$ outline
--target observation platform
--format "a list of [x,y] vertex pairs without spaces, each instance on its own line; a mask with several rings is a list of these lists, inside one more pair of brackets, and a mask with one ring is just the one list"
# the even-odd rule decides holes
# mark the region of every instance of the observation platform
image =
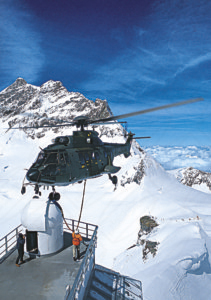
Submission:
[[18,254],[16,248],[18,234],[23,231],[22,225],[20,225],[4,237],[0,239],[0,299],[5,300],[20,300],[24,299],[37,300],[58,300],[62,299],[69,300],[143,300],[142,290],[142,286],[141,282],[95,264],[95,249],[97,245],[97,226],[82,222],[79,223],[79,229],[84,241],[89,246],[87,247],[81,242],[81,257],[80,261],[73,261],[72,231],[78,226],[78,221],[70,219],[65,219],[63,235],[64,239],[64,247],[56,253],[48,255],[38,256],[24,256],[24,263],[17,267],[15,263]]
[[[81,264],[82,260],[78,261],[73,261],[72,244],[72,238],[70,233],[64,232],[64,247],[60,252],[47,256],[42,256],[31,259],[24,255],[24,263],[18,267],[15,264],[16,259],[18,254],[17,250],[12,253],[0,266],[0,299],[11,300],[15,299],[17,300],[28,299],[33,300],[37,299],[44,300],[50,299],[54,300],[65,299],[66,287],[69,285],[73,285]],[[81,244],[81,256],[84,257],[86,249],[85,245]]]

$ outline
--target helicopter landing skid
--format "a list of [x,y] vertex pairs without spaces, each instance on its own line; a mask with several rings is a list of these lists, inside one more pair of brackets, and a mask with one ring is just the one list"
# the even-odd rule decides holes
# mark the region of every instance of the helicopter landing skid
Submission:
[[[21,193],[22,195],[26,193],[26,186],[28,185],[33,186],[33,184],[29,183],[23,183],[21,190]],[[35,194],[36,195],[37,195],[41,196],[41,192],[39,190],[39,186],[36,184],[34,188]]]
[[[25,180],[26,176],[25,174],[22,184],[21,193],[22,195],[26,193],[26,186],[28,185],[33,186],[33,184],[29,182],[30,183],[25,183]],[[39,190],[39,185],[37,184],[35,184],[34,191],[35,191],[35,195],[37,195],[41,196],[41,192]]]

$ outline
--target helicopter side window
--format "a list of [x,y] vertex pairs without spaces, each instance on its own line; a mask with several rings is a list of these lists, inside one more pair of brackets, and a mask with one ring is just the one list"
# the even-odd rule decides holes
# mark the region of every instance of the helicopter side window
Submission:
[[84,156],[87,163],[89,161],[89,157],[88,153],[87,154],[85,151]]
[[65,164],[65,158],[64,153],[60,153],[59,156],[59,163],[64,164]]
[[98,160],[99,160],[100,157],[98,152],[95,152],[95,159]]
[[65,160],[67,164],[70,163],[69,157],[67,153],[65,152],[64,154]]
[[79,153],[79,158],[81,165],[84,165],[85,164],[85,160],[84,157],[82,153]]
[[45,162],[45,164],[49,164],[54,163],[58,164],[58,153],[54,152],[52,153],[50,153],[47,158]]

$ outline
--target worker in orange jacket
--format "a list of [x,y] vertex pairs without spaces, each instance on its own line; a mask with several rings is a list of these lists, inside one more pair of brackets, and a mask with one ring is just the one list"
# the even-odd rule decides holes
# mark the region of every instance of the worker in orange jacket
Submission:
[[78,229],[76,229],[75,232],[72,233],[72,237],[73,249],[73,260],[76,261],[78,259],[80,259],[80,244],[82,240],[82,236],[80,234]]

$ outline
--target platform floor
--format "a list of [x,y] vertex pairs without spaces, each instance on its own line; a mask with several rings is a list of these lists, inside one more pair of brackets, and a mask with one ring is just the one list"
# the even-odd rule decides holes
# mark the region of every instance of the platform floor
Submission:
[[[18,254],[17,250],[4,261],[0,266],[0,300],[19,300],[28,299],[33,300],[37,299],[44,300],[50,299],[55,300],[64,299],[66,292],[66,285],[73,285],[76,276],[82,261],[78,262],[73,261],[73,258],[71,242],[71,238],[66,232],[65,237],[65,245],[63,250],[56,254],[49,256],[39,257],[34,259],[30,259],[25,256],[24,259],[25,263],[18,267],[14,264]],[[81,248],[81,255],[84,256],[86,248],[82,243]]]

